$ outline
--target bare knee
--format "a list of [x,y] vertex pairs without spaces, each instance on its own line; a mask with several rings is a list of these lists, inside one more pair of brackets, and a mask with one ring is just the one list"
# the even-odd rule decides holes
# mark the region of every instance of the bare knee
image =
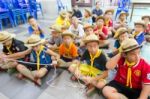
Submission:
[[45,68],[40,69],[39,71],[37,71],[35,76],[38,78],[41,78],[49,71]]
[[16,67],[18,71],[26,69],[25,68],[25,66],[20,64],[19,63]]
[[67,69],[72,73],[74,73],[76,68],[72,66],[71,66]]
[[110,99],[114,99],[113,96],[114,93],[117,93],[117,90],[114,88],[109,86],[105,86],[102,91],[103,94],[106,98]]
[[104,81],[99,81],[97,84],[97,88],[102,89],[106,84],[106,82]]

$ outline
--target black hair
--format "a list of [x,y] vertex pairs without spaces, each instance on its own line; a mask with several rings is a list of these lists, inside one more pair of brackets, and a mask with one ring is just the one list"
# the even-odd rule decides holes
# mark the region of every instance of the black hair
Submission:
[[33,16],[29,16],[28,18],[28,22],[29,20],[35,18]]

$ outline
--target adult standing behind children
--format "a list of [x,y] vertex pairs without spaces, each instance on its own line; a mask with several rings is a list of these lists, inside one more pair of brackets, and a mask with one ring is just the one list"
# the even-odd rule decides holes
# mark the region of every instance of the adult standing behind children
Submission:
[[96,6],[92,11],[92,15],[93,17],[92,18],[94,24],[96,21],[96,19],[97,17],[102,15],[103,13],[102,9],[100,7],[100,1],[98,1],[94,4],[96,4]]

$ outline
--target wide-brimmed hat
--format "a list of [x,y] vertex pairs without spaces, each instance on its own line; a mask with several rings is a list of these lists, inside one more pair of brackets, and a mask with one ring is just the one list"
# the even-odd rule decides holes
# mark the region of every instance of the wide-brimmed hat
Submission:
[[146,34],[145,37],[146,38],[150,38],[150,34]]
[[97,22],[99,19],[103,19],[101,20],[105,21],[105,18],[102,16],[98,16],[96,19]]
[[119,36],[127,32],[128,34],[128,32],[127,28],[123,27],[122,27],[118,29],[117,30],[114,36],[115,39],[118,39]]
[[65,36],[71,36],[69,37],[74,38],[76,36],[70,31],[67,30],[65,31],[61,34],[63,38]]
[[93,26],[91,24],[87,23],[85,23],[83,27],[84,30],[88,28],[93,28]]
[[67,13],[67,12],[63,10],[63,11],[60,12],[60,16],[64,18],[66,17]]
[[3,43],[15,37],[16,35],[8,32],[6,31],[1,31],[0,34],[0,43]]
[[41,39],[40,36],[39,36],[35,34],[32,35],[28,38],[27,39],[25,42],[25,45],[29,47],[36,46],[41,44],[45,42],[45,39]]
[[90,42],[98,42],[99,44],[99,40],[98,36],[94,35],[96,34],[92,34],[88,36],[83,40],[84,44],[86,44]]
[[126,11],[121,11],[119,15],[119,17],[124,14],[127,16],[129,16],[129,13],[125,12]]
[[150,15],[144,15],[143,17],[142,15],[142,20],[145,18],[149,18],[150,21]]
[[57,33],[61,33],[62,31],[62,29],[60,25],[57,25],[55,24],[49,27],[51,31],[56,31]]
[[145,29],[146,27],[146,25],[144,21],[140,20],[141,21],[137,21],[133,24],[136,25],[142,25]]
[[139,45],[135,39],[127,39],[123,41],[121,45],[122,51],[123,52],[128,52],[141,47],[143,45]]
[[90,10],[86,9],[83,9],[90,15],[88,16],[92,16],[92,14]]
[[110,13],[114,14],[114,9],[107,9],[104,14],[109,13],[107,12],[112,12]]

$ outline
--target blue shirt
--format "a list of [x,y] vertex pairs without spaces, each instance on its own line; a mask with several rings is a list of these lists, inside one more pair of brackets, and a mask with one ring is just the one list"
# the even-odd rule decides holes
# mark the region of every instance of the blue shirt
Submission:
[[[29,25],[28,30],[29,34],[31,35],[34,31],[34,29],[30,26]],[[41,32],[40,34],[40,38],[44,38],[45,37],[43,33]],[[40,27],[39,28],[38,26],[39,30],[41,30]]]
[[140,45],[145,41],[145,37],[144,34],[146,33],[142,32],[136,36],[135,35],[135,39],[138,43]]
[[97,10],[96,7],[94,10],[93,8],[92,14],[97,14],[95,15],[99,16],[103,14],[103,11],[100,9]]
[[114,46],[117,50],[120,46],[119,40],[116,40],[114,44]]
[[[51,64],[52,62],[51,56],[50,55],[46,53],[47,48],[44,48],[42,52],[40,54],[40,64]],[[35,51],[33,49],[30,55],[30,61],[36,63],[37,63],[37,56]]]
[[144,58],[150,63],[150,42],[149,44],[148,42],[144,44],[141,50],[141,56]]

